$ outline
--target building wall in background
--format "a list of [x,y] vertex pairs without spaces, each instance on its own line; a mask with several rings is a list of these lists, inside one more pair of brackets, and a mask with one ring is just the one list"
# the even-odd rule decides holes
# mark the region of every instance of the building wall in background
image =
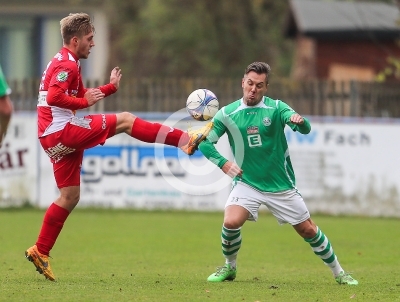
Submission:
[[[387,59],[389,56],[400,57],[400,48],[395,41],[382,41],[376,40],[374,41],[317,41],[316,52],[316,77],[320,79],[343,80],[357,80],[372,81],[376,75],[387,67],[388,63]],[[343,66],[342,72],[332,73],[332,66]]]
[[303,36],[298,36],[296,39],[296,46],[294,52],[294,58],[291,73],[291,77],[294,79],[304,80],[305,79],[312,79],[316,78],[316,43],[315,39]]
[[342,81],[354,80],[361,81],[373,81],[376,75],[388,66],[388,57],[400,57],[400,48],[395,41],[361,41],[321,40],[314,38],[299,35],[296,39],[296,46],[291,75],[294,79],[302,80],[309,79],[324,79]]
[[40,77],[47,64],[62,46],[59,21],[70,13],[79,12],[85,12],[93,17],[96,30],[95,39],[95,47],[87,60],[82,60],[82,72],[84,77],[94,79],[102,79],[109,73],[106,70],[109,52],[108,37],[108,22],[105,14],[100,7],[87,7],[81,6],[64,8],[53,3],[48,5],[32,4],[23,5],[3,4],[0,7],[0,63],[7,78],[19,80],[29,78]]

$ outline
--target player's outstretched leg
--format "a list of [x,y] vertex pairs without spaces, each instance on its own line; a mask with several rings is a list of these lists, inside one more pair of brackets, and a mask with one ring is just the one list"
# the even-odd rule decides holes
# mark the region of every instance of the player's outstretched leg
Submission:
[[304,240],[309,243],[315,255],[322,259],[322,260],[331,270],[334,276],[337,283],[342,284],[353,285],[357,285],[358,281],[353,278],[350,274],[345,272],[342,268],[334,252],[329,240],[323,232],[317,227],[317,234],[312,238],[305,238]]
[[48,279],[52,281],[55,281],[55,277],[51,269],[50,263],[49,260],[49,256],[41,254],[38,250],[36,245],[34,245],[26,250],[25,253],[26,258],[33,263],[39,273],[44,275],[46,279]]
[[131,129],[127,134],[141,141],[151,143],[159,143],[174,146],[179,148],[188,155],[192,155],[197,149],[199,144],[206,138],[213,126],[213,122],[209,122],[204,126],[197,130],[188,130],[188,132],[183,132],[182,130],[174,128],[158,123],[152,123],[141,119],[136,116]]
[[189,140],[185,145],[181,146],[180,147],[181,150],[187,154],[190,155],[194,154],[194,153],[198,148],[199,144],[204,140],[205,140],[211,130],[213,126],[213,122],[208,122],[206,125],[201,128],[197,130],[193,130],[189,129],[188,132]]

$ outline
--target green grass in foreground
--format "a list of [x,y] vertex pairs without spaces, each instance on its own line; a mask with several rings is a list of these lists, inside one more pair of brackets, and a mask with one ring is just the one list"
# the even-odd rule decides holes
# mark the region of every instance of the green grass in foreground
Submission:
[[35,271],[33,265],[24,258],[24,250],[35,242],[42,221],[43,211],[33,210],[0,210],[0,234],[1,266],[0,301],[400,301],[400,265],[399,260],[400,236],[400,219],[388,219],[314,216],[313,218],[330,239],[343,267],[351,272],[360,284],[356,286],[339,286],[334,280],[329,270],[312,252],[310,248],[294,231],[289,225],[279,226],[271,215],[263,213],[257,223],[247,222],[242,231],[243,243],[238,260],[238,275],[236,281],[213,284],[205,282],[208,275],[224,262],[220,248],[220,233],[223,213],[149,212],[93,210],[77,209],[69,218],[52,253],[52,267],[58,282],[47,281]]

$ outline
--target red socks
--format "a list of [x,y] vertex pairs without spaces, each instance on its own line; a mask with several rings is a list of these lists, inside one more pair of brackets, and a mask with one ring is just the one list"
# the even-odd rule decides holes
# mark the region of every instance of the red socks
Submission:
[[38,249],[41,254],[48,255],[50,251],[53,247],[55,243],[57,238],[63,227],[65,221],[69,215],[69,211],[59,206],[54,203],[52,203],[46,212],[44,217],[42,227],[38,239],[36,243]]
[[173,146],[178,147],[182,146],[188,143],[189,137],[187,133],[180,130],[162,124],[156,123],[151,123],[136,117],[131,130],[131,136],[141,141],[151,143],[160,143]]

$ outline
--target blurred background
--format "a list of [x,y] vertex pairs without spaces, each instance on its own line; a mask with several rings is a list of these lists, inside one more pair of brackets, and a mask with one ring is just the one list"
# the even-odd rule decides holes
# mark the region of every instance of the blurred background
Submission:
[[259,0],[204,0],[196,1],[174,0],[122,0],[117,2],[105,0],[25,1],[21,0],[9,1],[0,0],[0,63],[14,91],[13,96],[17,110],[34,110],[36,104],[37,82],[47,64],[61,46],[59,20],[70,12],[86,12],[93,16],[96,29],[95,48],[88,60],[82,60],[82,72],[85,80],[104,82],[113,66],[121,66],[124,77],[120,93],[114,95],[120,101],[101,103],[101,110],[159,111],[173,112],[182,107],[182,102],[191,91],[198,87],[207,87],[216,93],[223,105],[241,96],[241,88],[238,83],[246,66],[253,61],[265,61],[273,67],[269,94],[273,97],[285,99],[290,104],[296,100],[298,109],[304,114],[332,115],[381,116],[399,117],[400,110],[396,104],[399,95],[400,67],[400,49],[399,40],[400,26],[399,1],[392,0],[358,1],[291,0],[287,1]]
[[[400,109],[400,0],[346,0],[198,0],[194,1],[180,0],[70,0],[58,1],[0,0],[0,63],[13,91],[12,96],[16,114],[35,112],[40,77],[47,64],[62,45],[59,27],[59,20],[71,12],[86,12],[93,16],[96,30],[95,41],[96,45],[88,60],[82,60],[82,71],[87,87],[97,86],[107,82],[111,69],[119,65],[123,71],[123,79],[118,93],[90,108],[91,112],[105,111],[109,112],[124,111],[144,113],[150,118],[163,121],[167,115],[153,114],[175,112],[183,108],[188,94],[198,88],[208,88],[216,94],[222,106],[243,96],[240,83],[245,67],[253,61],[266,61],[272,68],[268,96],[283,100],[316,123],[315,142],[321,139],[313,158],[304,158],[311,154],[307,148],[296,152],[296,146],[292,147],[302,179],[317,183],[320,189],[335,183],[332,190],[322,193],[326,200],[342,201],[346,194],[349,203],[362,191],[365,196],[384,196],[379,192],[383,191],[389,204],[384,213],[400,215],[399,185],[400,176],[392,170],[393,165],[398,165],[397,158],[381,153],[382,150],[399,151],[395,145],[381,145],[394,142],[399,125]],[[13,176],[13,186],[23,171],[9,172],[16,167],[3,149],[0,155],[0,173]],[[370,150],[342,149],[336,153],[336,158],[329,165],[329,145],[352,147],[352,141]],[[24,117],[20,127],[12,128],[9,140],[26,137],[31,128],[22,132]],[[359,163],[360,155],[386,157],[386,162],[367,163],[369,158]],[[17,184],[13,192],[35,191],[33,200],[40,199],[39,189],[21,188]],[[326,128],[327,123],[332,121],[344,127],[341,134]],[[10,198],[10,180],[2,187],[3,199]],[[32,151],[22,152],[23,146],[13,150],[17,159]],[[290,144],[300,143],[301,138],[288,136]],[[351,190],[345,188],[352,179],[358,181]],[[380,183],[379,188],[368,190],[371,184]],[[306,172],[315,169],[313,180]],[[301,166],[310,160],[314,166]],[[310,197],[317,192],[310,187]],[[369,166],[371,170],[361,170]]]

